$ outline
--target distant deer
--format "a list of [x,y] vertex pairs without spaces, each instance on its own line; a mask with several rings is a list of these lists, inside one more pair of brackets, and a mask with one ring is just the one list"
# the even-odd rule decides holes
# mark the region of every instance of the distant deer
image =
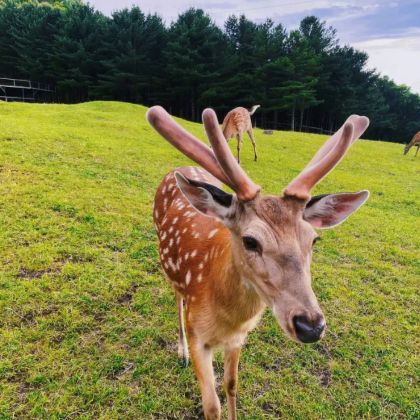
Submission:
[[[287,337],[297,342],[310,343],[318,341],[323,335],[326,323],[311,286],[310,265],[313,247],[318,237],[314,228],[330,228],[342,222],[367,200],[369,192],[327,194],[311,198],[311,190],[339,162],[353,142],[357,140],[369,125],[367,117],[351,116],[340,130],[325,143],[305,169],[285,189],[282,196],[261,196],[259,187],[250,180],[234,158],[221,131],[214,110],[206,109],[203,114],[204,127],[212,149],[199,141],[181,127],[160,107],[153,107],[147,113],[147,119],[157,132],[179,150],[204,168],[184,167],[171,171],[158,187],[154,203],[154,221],[159,240],[159,254],[163,270],[176,295],[179,323],[178,355],[185,366],[188,362],[189,354],[184,328],[183,305],[185,300],[186,324],[192,360],[201,391],[205,418],[209,420],[220,420],[220,403],[216,393],[212,363],[213,351],[216,347],[224,348],[224,380],[227,397],[229,420],[236,420],[236,399],[238,376],[238,365],[241,349],[249,331],[256,325],[266,306],[272,309],[275,317]],[[222,191],[223,182],[237,194],[230,194]]]
[[406,155],[411,148],[411,147],[416,146],[417,146],[417,150],[415,156],[417,156],[420,146],[420,132],[418,132],[409,143],[405,146],[404,155]]
[[222,128],[223,134],[226,140],[229,141],[229,139],[236,137],[238,142],[237,147],[238,154],[237,159],[238,163],[240,163],[240,152],[242,147],[243,141],[243,135],[246,131],[250,137],[254,149],[255,161],[257,161],[257,157],[256,144],[253,132],[251,119],[250,117],[254,114],[256,110],[261,105],[254,105],[249,112],[246,108],[239,107],[232,110],[227,114],[223,122]]

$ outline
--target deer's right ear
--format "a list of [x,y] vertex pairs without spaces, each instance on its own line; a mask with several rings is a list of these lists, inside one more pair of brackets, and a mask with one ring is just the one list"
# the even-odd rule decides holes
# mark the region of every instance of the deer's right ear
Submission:
[[195,208],[206,216],[215,217],[222,221],[225,224],[229,224],[229,221],[233,216],[235,212],[236,200],[232,194],[229,194],[218,188],[210,184],[204,182],[192,180],[187,178],[179,172],[175,172],[175,178],[180,189],[187,199]]

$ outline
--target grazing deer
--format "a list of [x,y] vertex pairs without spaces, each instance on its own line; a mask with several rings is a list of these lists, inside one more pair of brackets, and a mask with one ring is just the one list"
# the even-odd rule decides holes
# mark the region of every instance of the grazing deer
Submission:
[[417,156],[420,146],[420,132],[418,132],[409,143],[405,146],[404,155],[406,155],[412,146],[417,146],[417,150],[415,156]]
[[[224,348],[224,380],[227,397],[229,420],[236,419],[236,401],[238,366],[241,348],[249,331],[256,325],[266,306],[270,307],[286,336],[296,342],[311,343],[318,341],[324,334],[325,320],[311,286],[310,265],[313,247],[318,237],[314,228],[328,228],[338,225],[366,201],[369,195],[368,191],[353,193],[327,194],[311,198],[311,190],[339,162],[353,142],[357,140],[368,126],[368,118],[352,115],[341,129],[326,142],[305,169],[285,189],[282,196],[261,196],[259,187],[250,180],[234,158],[224,138],[213,110],[208,109],[203,112],[203,122],[212,149],[199,141],[175,122],[161,107],[152,107],[147,114],[147,119],[157,132],[179,150],[204,168],[184,167],[171,171],[158,187],[154,203],[154,221],[159,240],[159,255],[164,272],[176,295],[179,323],[178,355],[185,366],[188,362],[189,355],[184,327],[183,304],[185,300],[186,324],[192,361],[201,390],[204,414],[207,420],[220,420],[220,403],[216,393],[212,363],[213,350],[217,347]],[[236,194],[230,194],[222,191],[222,183],[231,188]]]
[[237,159],[238,163],[240,163],[240,152],[242,147],[243,141],[243,134],[247,132],[251,140],[254,149],[255,161],[257,161],[257,157],[256,144],[253,132],[251,119],[250,117],[254,114],[256,110],[261,105],[254,105],[250,111],[244,108],[240,107],[234,109],[229,112],[224,119],[222,127],[222,131],[226,141],[236,137],[238,142],[237,147],[238,154]]

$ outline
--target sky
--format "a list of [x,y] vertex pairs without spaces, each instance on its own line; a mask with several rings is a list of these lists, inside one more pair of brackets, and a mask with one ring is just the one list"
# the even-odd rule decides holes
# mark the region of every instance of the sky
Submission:
[[89,3],[106,15],[110,15],[114,10],[137,5],[146,13],[157,13],[163,17],[168,24],[189,7],[203,8],[219,26],[223,26],[225,19],[231,14],[243,14],[257,23],[269,18],[290,30],[298,27],[301,19],[308,15],[314,15],[327,22],[327,25],[336,28],[340,44],[348,44],[369,54],[368,68],[376,68],[381,75],[387,75],[397,83],[409,85],[412,91],[420,94],[420,0],[295,0],[196,0],[153,0],[90,0]]

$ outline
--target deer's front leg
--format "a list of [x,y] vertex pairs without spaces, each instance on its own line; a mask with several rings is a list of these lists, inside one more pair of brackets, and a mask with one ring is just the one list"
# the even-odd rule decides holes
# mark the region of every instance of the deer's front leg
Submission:
[[180,294],[176,292],[177,306],[179,322],[179,334],[178,351],[178,355],[180,362],[181,366],[184,367],[188,366],[189,357],[188,350],[188,345],[185,333],[184,321],[183,308],[183,298]]
[[213,355],[213,350],[206,347],[195,339],[191,337],[190,340],[190,352],[196,376],[199,382],[202,398],[204,414],[206,420],[220,420],[220,402],[217,396],[215,389],[214,377],[212,361]]
[[420,144],[418,147],[417,145],[417,150],[415,156],[416,157],[418,153],[420,146]]
[[236,398],[238,378],[238,367],[241,350],[241,347],[235,349],[225,350],[224,355],[224,380],[225,388],[227,396],[228,408],[228,420],[236,420]]

